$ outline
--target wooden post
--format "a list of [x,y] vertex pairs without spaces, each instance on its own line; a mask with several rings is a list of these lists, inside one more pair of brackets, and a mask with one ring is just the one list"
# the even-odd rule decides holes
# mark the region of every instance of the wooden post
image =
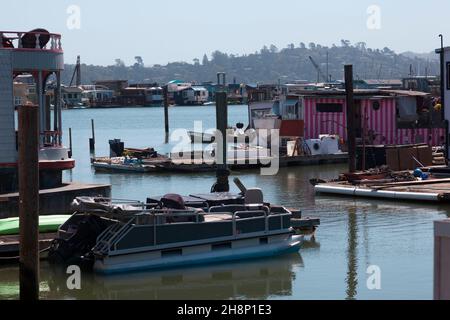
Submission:
[[221,142],[217,141],[217,148],[216,152],[219,165],[222,169],[227,169],[227,138],[226,134],[228,122],[227,121],[228,117],[227,116],[227,96],[226,92],[216,92],[216,124],[217,130],[221,133],[222,137],[221,138]]
[[348,150],[349,158],[349,172],[352,173],[356,171],[356,135],[355,126],[356,116],[354,100],[353,89],[353,65],[345,65],[345,78],[346,100],[347,129]]
[[73,129],[69,128],[69,158],[72,158],[73,153],[72,144],[72,130]]
[[169,115],[168,110],[169,104],[168,89],[168,85],[166,85],[163,89],[164,98],[163,96],[164,102],[164,112],[165,130],[165,143],[167,144],[169,141]]
[[[217,171],[216,176],[218,181],[213,186],[211,190],[213,192],[228,192],[230,188],[228,179],[229,175],[229,172],[227,164],[227,137],[228,115],[227,109],[228,107],[227,103],[226,80],[224,73],[217,73],[218,81],[218,90],[216,93],[216,130],[221,133],[221,142],[218,138],[214,139],[217,143],[216,151]],[[220,76],[223,76],[223,85],[220,81]]]
[[91,126],[92,134],[92,138],[89,139],[90,151],[95,151],[95,132],[94,119],[91,119]]
[[18,136],[19,152],[18,166],[19,182],[19,207],[20,229],[20,296],[21,300],[32,301],[39,299],[39,257],[38,234],[39,204],[39,161],[38,157],[39,143],[39,110],[38,106],[20,106],[18,114],[19,118]]

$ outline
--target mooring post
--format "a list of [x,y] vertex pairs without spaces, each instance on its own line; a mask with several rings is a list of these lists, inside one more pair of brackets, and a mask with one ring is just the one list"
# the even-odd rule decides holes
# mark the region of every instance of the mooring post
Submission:
[[168,87],[168,85],[167,85],[163,87],[164,111],[165,131],[165,143],[167,144],[169,141],[169,114],[168,110],[169,106]]
[[73,153],[72,144],[72,130],[73,129],[69,128],[69,158],[72,158]]
[[356,137],[355,126],[356,116],[354,100],[353,87],[353,65],[345,65],[345,79],[346,101],[347,129],[348,150],[349,160],[349,172],[352,173],[356,171]]
[[95,151],[95,132],[94,119],[91,119],[91,126],[92,134],[92,138],[89,139],[90,152],[91,151]]
[[[216,122],[217,134],[221,135],[218,140],[216,136],[215,142],[217,142],[216,151],[217,171],[216,175],[217,181],[213,186],[211,192],[228,192],[230,188],[229,185],[229,172],[227,164],[227,128],[228,124],[227,101],[227,92],[225,91],[226,79],[225,73],[217,73],[218,81],[216,95]],[[220,77],[222,76],[222,84]]]
[[38,155],[39,149],[39,110],[38,106],[32,105],[18,107],[18,165],[19,187],[19,210],[20,232],[20,296],[21,300],[34,301],[39,299],[39,257],[38,234],[39,204],[39,159]]

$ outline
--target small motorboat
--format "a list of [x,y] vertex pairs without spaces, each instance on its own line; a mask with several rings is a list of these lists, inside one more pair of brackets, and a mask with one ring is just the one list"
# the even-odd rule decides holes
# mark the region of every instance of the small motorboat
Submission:
[[82,197],[75,199],[73,204],[75,212],[71,218],[60,227],[57,238],[52,245],[49,254],[49,261],[54,264],[65,264],[75,263],[92,269],[96,272],[106,274],[171,268],[192,265],[198,265],[279,255],[287,253],[298,252],[302,244],[304,236],[296,233],[291,223],[300,214],[281,206],[277,206],[264,202],[261,189],[249,189],[243,194],[217,193],[183,196],[172,194],[147,199],[146,203],[131,201],[115,201],[111,199]]

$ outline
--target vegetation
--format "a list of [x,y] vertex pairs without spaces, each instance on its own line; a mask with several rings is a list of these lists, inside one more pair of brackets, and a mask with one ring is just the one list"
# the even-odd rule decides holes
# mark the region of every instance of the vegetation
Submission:
[[[95,80],[102,80],[121,79],[128,80],[132,83],[141,82],[153,82],[164,83],[175,79],[198,82],[207,81],[216,81],[216,72],[226,72],[230,83],[234,78],[239,83],[275,83],[279,81],[284,82],[296,80],[323,81],[325,77],[338,80],[343,78],[343,65],[348,64],[353,64],[356,78],[365,79],[396,79],[411,75],[439,75],[439,63],[437,54],[416,54],[409,52],[402,54],[398,54],[386,47],[382,49],[375,49],[367,48],[365,43],[361,42],[352,44],[347,40],[342,40],[340,44],[329,47],[313,43],[290,44],[280,50],[275,45],[265,46],[258,52],[251,54],[239,55],[229,54],[218,51],[213,52],[210,58],[205,54],[202,59],[194,59],[192,63],[182,62],[175,62],[164,65],[145,66],[142,57],[135,56],[136,63],[128,67],[121,59],[116,59],[114,65],[107,66],[81,65],[83,83],[88,84]],[[74,65],[67,65],[63,77],[63,82],[69,84]],[[323,72],[321,77],[311,61],[310,56]]]

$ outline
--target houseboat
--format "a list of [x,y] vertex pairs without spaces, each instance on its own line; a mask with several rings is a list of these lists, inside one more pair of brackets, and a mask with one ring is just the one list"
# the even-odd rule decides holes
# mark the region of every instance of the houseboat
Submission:
[[[69,150],[62,145],[61,86],[61,73],[64,69],[64,55],[61,43],[61,35],[52,33],[42,29],[36,29],[29,32],[19,31],[0,31],[0,93],[0,135],[1,139],[0,148],[0,193],[16,192],[18,188],[18,165],[17,116],[15,112],[14,82],[19,82],[25,84],[22,100],[17,98],[16,104],[26,103],[29,98],[39,109],[39,153],[40,187],[45,188],[61,187],[62,183],[62,171],[74,168],[76,162],[69,157]],[[50,94],[47,84],[51,79],[55,79],[55,85],[52,93],[54,107],[52,112],[49,107],[47,98]]]
[[81,265],[92,268],[96,272],[106,274],[144,270],[166,269],[191,265],[201,265],[220,262],[272,256],[299,251],[304,236],[295,233],[294,227],[299,217],[299,212],[294,212],[282,206],[276,206],[266,202],[260,189],[247,189],[243,195],[235,195],[227,193],[196,194],[185,197],[173,194],[147,199],[146,203],[130,201],[117,203],[110,199],[94,198],[77,198],[74,202],[75,214],[60,227],[58,235],[49,253],[50,262],[66,264],[79,260]]
[[127,106],[127,105],[140,106],[162,106],[164,100],[163,89],[155,84],[135,84],[123,89],[122,88],[120,95],[117,97],[120,103],[121,104]]
[[173,81],[168,83],[169,100],[173,101],[176,105],[181,106],[203,105],[209,101],[209,92],[205,87],[191,84],[192,83],[184,83],[177,81]]
[[99,85],[83,85],[79,87],[82,89],[82,100],[83,104],[89,105],[89,106],[94,108],[99,107],[113,107],[118,105],[114,100],[114,91],[110,89],[105,86]]
[[[354,93],[357,117],[356,125],[357,137],[361,142],[364,136],[367,144],[377,145],[400,145],[422,143],[426,143],[432,146],[438,146],[443,144],[445,139],[445,128],[440,109],[440,104],[430,94],[416,91],[396,90],[374,90],[356,89]],[[336,135],[344,144],[347,140],[346,94],[344,90],[338,89],[321,90],[274,95],[265,100],[254,100],[249,103],[249,122],[251,128],[280,129],[280,136],[299,136],[305,140],[318,139],[323,135]]]

